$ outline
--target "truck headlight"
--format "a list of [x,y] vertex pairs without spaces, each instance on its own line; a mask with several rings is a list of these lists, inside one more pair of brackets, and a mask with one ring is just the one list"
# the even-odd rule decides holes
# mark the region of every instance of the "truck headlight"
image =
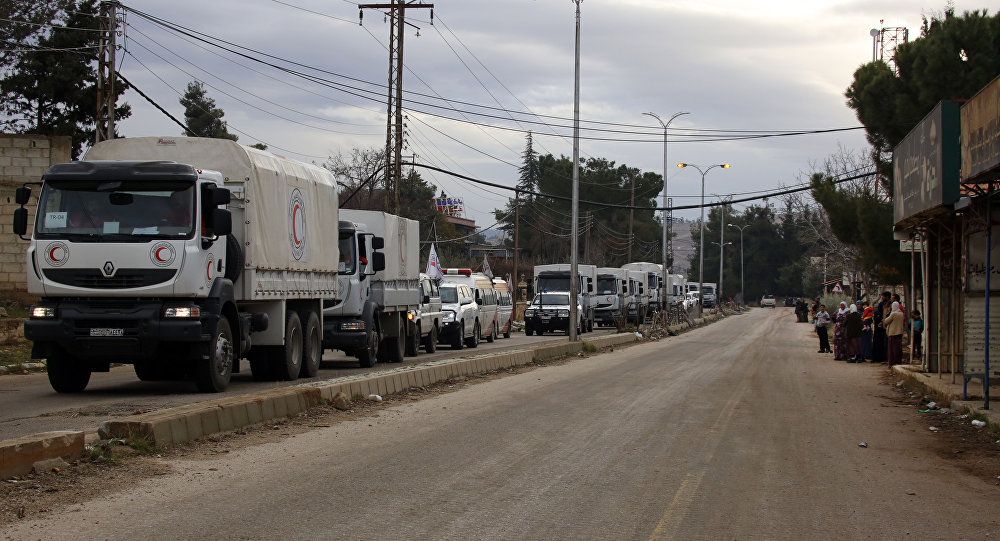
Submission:
[[455,313],[450,311],[443,311],[442,321],[447,323],[455,321]]
[[535,314],[535,310],[533,309],[526,309],[524,315],[527,317],[533,317]]
[[46,306],[33,306],[31,310],[31,318],[37,319],[56,318],[56,311],[54,307]]
[[341,322],[339,325],[339,331],[365,331],[365,325],[364,321],[349,321],[347,322]]
[[185,306],[183,307],[170,307],[165,309],[164,314],[164,318],[196,318],[200,317],[200,308],[196,306]]
[[559,310],[558,313],[558,317],[569,317],[569,311],[567,310]]

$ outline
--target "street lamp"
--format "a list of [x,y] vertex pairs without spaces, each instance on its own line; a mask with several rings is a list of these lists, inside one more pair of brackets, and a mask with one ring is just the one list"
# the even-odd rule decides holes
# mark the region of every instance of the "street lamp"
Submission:
[[667,299],[668,280],[667,279],[669,271],[668,266],[668,251],[667,249],[669,236],[672,226],[667,208],[667,166],[668,162],[667,153],[668,127],[673,120],[682,115],[691,114],[687,112],[678,112],[674,114],[664,123],[659,116],[651,112],[647,112],[642,114],[653,117],[659,122],[663,129],[664,144],[663,145],[663,181],[664,185],[662,198],[663,214],[662,251],[663,261],[663,267],[661,272],[662,284],[660,299],[660,309],[663,310],[668,306]]
[[741,227],[731,223],[730,222],[729,227],[734,227],[740,231],[741,260],[741,279],[740,302],[745,304],[744,289],[744,270],[743,247],[743,232],[745,228],[749,227],[750,224],[747,224]]
[[677,163],[678,168],[692,167],[699,171],[702,177],[700,206],[701,212],[699,242],[700,240],[699,253],[699,316],[703,305],[704,262],[704,199],[705,177],[708,171],[716,167],[723,168],[729,168],[732,166],[727,163],[713,165],[704,170],[700,167],[694,164],[684,163]]

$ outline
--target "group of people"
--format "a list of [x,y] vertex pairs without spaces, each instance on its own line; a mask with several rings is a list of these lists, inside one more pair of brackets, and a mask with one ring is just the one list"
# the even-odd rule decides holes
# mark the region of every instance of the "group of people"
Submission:
[[[832,314],[816,298],[811,310],[815,329],[819,339],[819,353],[834,353],[834,360],[843,360],[849,363],[860,363],[868,361],[875,363],[885,363],[891,366],[903,363],[902,337],[908,327],[913,329],[913,352],[918,358],[921,354],[923,322],[919,311],[914,309],[908,323],[905,314],[905,310],[899,296],[886,291],[881,294],[880,301],[875,308],[860,300],[852,304],[841,302],[839,308]],[[833,348],[830,347],[829,330],[833,326]]]

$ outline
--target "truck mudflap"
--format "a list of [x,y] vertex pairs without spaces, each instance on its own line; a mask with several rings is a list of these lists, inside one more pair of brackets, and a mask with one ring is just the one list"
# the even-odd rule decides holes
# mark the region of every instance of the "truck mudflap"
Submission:
[[[179,299],[152,299],[136,303],[134,299],[81,299],[48,301],[44,299],[39,305],[54,307],[57,317],[49,319],[30,319],[24,323],[25,337],[34,341],[32,357],[45,358],[60,350],[82,359],[99,359],[113,361],[129,361],[155,357],[163,344],[208,342],[213,335],[219,316],[220,304],[218,299],[202,299],[186,301]],[[168,318],[164,315],[167,308],[198,307],[199,317],[183,318]]]

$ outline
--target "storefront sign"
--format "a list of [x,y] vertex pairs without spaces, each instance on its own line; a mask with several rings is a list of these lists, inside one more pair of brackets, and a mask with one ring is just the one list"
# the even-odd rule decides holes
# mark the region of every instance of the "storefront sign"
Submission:
[[1000,77],[995,79],[961,107],[961,125],[962,135],[961,158],[961,175],[964,180],[969,180],[1000,165]]
[[960,155],[959,103],[951,101],[942,101],[912,130],[894,150],[894,223],[898,225],[910,218],[930,210],[952,205],[959,196]]

